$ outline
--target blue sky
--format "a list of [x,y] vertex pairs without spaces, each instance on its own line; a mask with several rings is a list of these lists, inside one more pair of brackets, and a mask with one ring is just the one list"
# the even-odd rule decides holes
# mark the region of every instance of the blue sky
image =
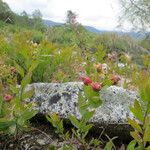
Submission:
[[65,18],[67,10],[72,10],[72,11],[77,13],[78,17],[78,22],[79,22],[84,25],[88,25],[93,26],[99,29],[112,30],[117,30],[118,21],[118,17],[120,13],[121,8],[120,10],[119,0],[31,0],[5,0],[3,1],[7,2],[12,10],[18,13],[22,12],[24,9],[27,13],[31,14],[35,9],[39,9],[42,13],[43,14],[43,18],[48,19],[59,22],[65,22]]

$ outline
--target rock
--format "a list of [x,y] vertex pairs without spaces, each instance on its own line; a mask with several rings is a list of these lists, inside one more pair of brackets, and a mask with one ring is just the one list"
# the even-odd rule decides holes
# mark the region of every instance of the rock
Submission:
[[[77,117],[76,118],[80,119],[81,116],[78,110],[77,104],[78,102],[78,95],[79,91],[83,91],[83,83],[79,82],[70,82],[66,83],[35,83],[31,85],[29,85],[28,89],[35,88],[35,92],[34,96],[28,101],[37,102],[38,106],[36,108],[39,112],[40,113],[44,114],[48,112],[52,113],[54,112],[58,114],[63,118],[67,118],[68,114],[72,114]],[[95,114],[91,120],[89,121],[96,125],[97,127],[102,126],[108,130],[109,130],[111,125],[111,129],[114,127],[113,132],[121,131],[121,135],[123,130],[124,132],[132,130],[130,129],[127,123],[127,118],[129,117],[133,117],[129,109],[129,105],[133,105],[135,99],[138,99],[137,93],[135,92],[124,89],[121,87],[113,86],[111,86],[107,88],[103,88],[100,92],[100,97],[102,101],[102,105],[98,108],[97,109]]]

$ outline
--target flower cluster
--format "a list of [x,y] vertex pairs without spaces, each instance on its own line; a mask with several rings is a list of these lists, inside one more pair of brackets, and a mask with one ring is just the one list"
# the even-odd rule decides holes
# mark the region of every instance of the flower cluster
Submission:
[[[89,84],[91,86],[94,91],[98,91],[102,89],[103,85],[103,83],[95,82],[93,82],[91,78],[83,76],[79,78],[83,81],[84,84],[88,86]],[[116,85],[121,79],[122,78],[118,75],[115,75],[115,74],[111,76],[110,80],[111,80],[113,85]]]
[[94,82],[88,77],[81,77],[80,79],[82,80],[85,85],[90,85],[94,91],[98,91],[101,90],[102,86],[102,83]]

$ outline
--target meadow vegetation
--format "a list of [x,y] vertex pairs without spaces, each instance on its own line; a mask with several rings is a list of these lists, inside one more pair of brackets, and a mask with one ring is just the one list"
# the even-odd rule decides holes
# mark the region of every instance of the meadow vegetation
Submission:
[[[86,137],[92,125],[87,123],[94,114],[95,109],[101,105],[101,100],[97,98],[99,94],[98,91],[105,87],[112,85],[116,85],[139,92],[140,96],[140,100],[135,101],[134,106],[130,106],[130,109],[136,119],[134,120],[128,119],[129,124],[136,130],[131,132],[133,139],[128,146],[122,145],[122,149],[126,147],[129,150],[135,149],[138,150],[146,150],[150,149],[150,37],[148,36],[142,39],[134,39],[127,34],[119,34],[114,32],[98,34],[89,32],[80,24],[76,20],[75,14],[68,10],[67,22],[61,26],[48,27],[43,24],[42,16],[39,10],[35,10],[30,18],[26,12],[24,12],[19,15],[11,11],[7,4],[0,0],[0,135],[6,134],[16,136],[24,131],[32,130],[29,120],[38,113],[31,108],[36,104],[28,103],[30,104],[25,103],[25,99],[30,98],[34,91],[26,91],[25,89],[28,84],[38,82],[55,82],[60,83],[74,81],[83,81],[85,85],[85,91],[86,99],[80,95],[79,102],[79,109],[82,117],[80,121],[70,114],[69,118],[74,127],[71,132],[65,132],[65,128],[61,119],[55,114],[47,114],[46,118],[50,121],[52,125],[56,128],[57,132],[64,141],[69,141],[69,144],[66,143],[63,148],[65,150],[73,149],[72,143],[79,145],[78,149],[98,149],[103,148],[107,150],[116,149],[113,143],[114,138],[112,139],[108,138],[108,143],[103,143],[98,139],[91,138],[89,142]],[[50,146],[52,150],[57,148],[54,146]],[[93,111],[88,111],[90,107]]]

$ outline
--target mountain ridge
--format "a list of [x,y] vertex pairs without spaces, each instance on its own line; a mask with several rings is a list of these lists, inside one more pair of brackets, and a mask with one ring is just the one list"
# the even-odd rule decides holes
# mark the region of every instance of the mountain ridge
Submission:
[[[117,33],[121,35],[125,34],[129,35],[134,38],[139,39],[141,39],[145,37],[145,35],[141,33],[132,31],[133,32],[129,32],[117,31],[105,30],[101,30],[96,28],[92,26],[86,25],[83,26],[88,30],[88,31],[99,34],[106,33]],[[57,26],[61,26],[65,24],[65,23],[56,22],[51,20],[45,19],[43,19],[44,24],[47,26],[52,27]]]

